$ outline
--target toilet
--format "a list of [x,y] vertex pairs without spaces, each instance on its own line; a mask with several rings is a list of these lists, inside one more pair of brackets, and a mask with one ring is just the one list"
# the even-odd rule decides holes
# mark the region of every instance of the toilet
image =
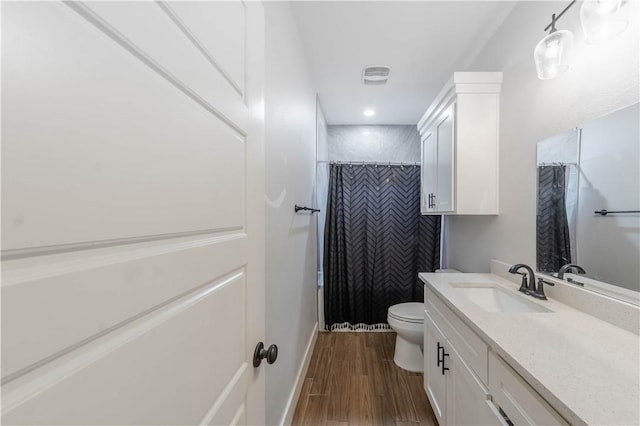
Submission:
[[[395,364],[406,370],[414,372],[422,372],[424,368],[423,354],[424,324],[424,304],[416,302],[409,302],[394,305],[388,308],[388,312],[387,321],[391,327],[397,334],[396,339],[394,358]],[[460,273],[455,269],[437,269],[436,273]]]
[[397,333],[395,346],[394,361],[396,365],[406,370],[414,372],[423,372],[423,358],[424,312],[424,304],[416,302],[409,302],[394,305],[388,308],[388,312],[387,321],[393,330]]

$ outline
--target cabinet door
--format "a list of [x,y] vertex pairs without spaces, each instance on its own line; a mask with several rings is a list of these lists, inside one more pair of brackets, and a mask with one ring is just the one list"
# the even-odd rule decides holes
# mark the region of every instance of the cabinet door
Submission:
[[429,316],[425,310],[424,350],[424,387],[434,412],[439,424],[443,425],[447,424],[446,420],[446,376],[441,364],[442,353],[447,350],[444,336]]
[[447,391],[446,416],[448,424],[455,425],[490,425],[507,424],[489,400],[489,394],[488,390],[465,363],[452,345],[448,342],[445,360],[445,367],[449,368],[448,373]]
[[422,149],[421,160],[421,213],[424,214],[435,211],[435,204],[431,201],[435,195],[436,189],[436,170],[437,166],[436,161],[436,139],[432,130],[422,135],[421,151]]
[[455,104],[452,104],[442,115],[435,126],[437,167],[436,188],[436,197],[435,202],[437,212],[454,212],[454,116]]

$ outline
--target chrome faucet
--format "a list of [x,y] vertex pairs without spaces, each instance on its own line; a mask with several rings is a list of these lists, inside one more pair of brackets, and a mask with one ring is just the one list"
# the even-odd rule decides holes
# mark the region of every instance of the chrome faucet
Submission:
[[[527,265],[523,264],[515,264],[509,268],[508,272],[513,274],[517,274],[522,276],[521,286],[518,290],[526,294],[532,294],[536,291],[535,280],[535,275],[531,267]],[[518,272],[521,269],[525,269],[527,273]],[[528,272],[528,277],[526,276]]]
[[[558,279],[564,279],[564,274],[571,271],[571,270],[575,270],[578,274],[585,274],[586,272],[583,268],[576,264],[565,264],[559,269],[558,274]],[[579,283],[569,278],[567,278],[567,281],[576,283],[576,284],[580,285],[584,285],[585,284]]]

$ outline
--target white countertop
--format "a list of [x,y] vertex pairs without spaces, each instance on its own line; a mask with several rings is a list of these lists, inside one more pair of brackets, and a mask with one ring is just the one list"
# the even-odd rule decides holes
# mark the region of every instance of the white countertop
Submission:
[[[468,325],[499,355],[516,371],[571,424],[614,425],[640,425],[640,336],[598,319],[554,300],[540,301],[517,291],[518,285],[492,274],[452,273],[420,273],[420,278]],[[550,313],[491,313],[484,310],[460,293],[451,283],[494,283],[518,295],[550,309]]]

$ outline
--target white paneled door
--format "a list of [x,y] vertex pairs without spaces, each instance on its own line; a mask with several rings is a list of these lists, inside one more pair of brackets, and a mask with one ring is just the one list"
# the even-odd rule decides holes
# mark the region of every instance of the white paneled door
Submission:
[[262,4],[254,2],[2,2],[2,424],[264,424],[264,366],[254,370],[251,360],[255,344],[264,337],[263,33],[264,27]]

